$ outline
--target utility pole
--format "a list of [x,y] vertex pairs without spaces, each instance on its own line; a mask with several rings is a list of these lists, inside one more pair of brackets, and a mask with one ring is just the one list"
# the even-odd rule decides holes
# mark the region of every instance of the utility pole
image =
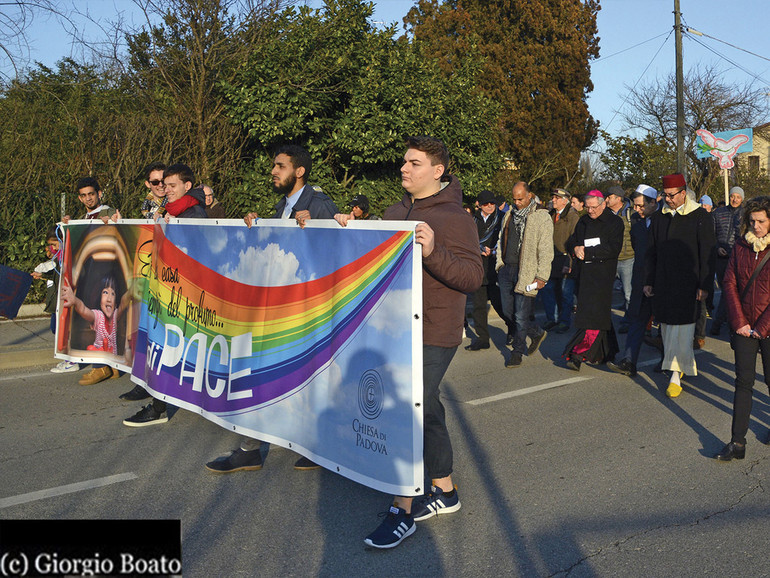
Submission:
[[682,32],[680,6],[680,0],[674,0],[675,32],[676,72],[676,108],[677,168],[679,173],[685,175],[684,129],[685,131],[684,114],[683,85]]

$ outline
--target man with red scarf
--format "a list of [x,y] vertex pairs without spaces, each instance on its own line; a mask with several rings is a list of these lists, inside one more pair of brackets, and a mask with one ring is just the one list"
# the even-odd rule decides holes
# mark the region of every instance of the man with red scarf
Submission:
[[186,165],[178,163],[170,166],[164,170],[163,181],[167,199],[164,217],[167,223],[171,217],[182,218],[208,218],[205,209],[205,191],[200,188],[193,188],[194,176],[192,169]]
[[[164,170],[163,181],[167,199],[165,207],[158,209],[154,215],[157,220],[162,214],[167,224],[171,217],[182,218],[208,218],[205,209],[205,194],[202,188],[193,188],[194,174],[191,168],[184,164],[178,163],[170,166]],[[152,402],[144,407],[134,415],[124,420],[122,424],[132,427],[141,427],[168,422],[166,402],[153,398]],[[123,399],[132,399],[130,396]],[[134,393],[134,389],[129,394]]]

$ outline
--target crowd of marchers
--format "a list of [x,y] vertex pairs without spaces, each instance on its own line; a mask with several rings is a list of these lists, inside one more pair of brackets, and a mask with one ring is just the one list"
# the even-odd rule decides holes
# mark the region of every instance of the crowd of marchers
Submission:
[[[681,173],[663,176],[659,190],[643,183],[629,194],[617,185],[578,196],[556,188],[547,206],[530,193],[526,183],[515,183],[508,199],[487,191],[479,193],[474,214],[484,266],[484,284],[470,297],[475,338],[465,349],[472,352],[490,348],[487,314],[488,300],[507,326],[507,342],[512,348],[504,367],[519,367],[525,355],[534,355],[550,330],[559,334],[574,330],[563,352],[565,367],[578,372],[583,363],[606,364],[607,369],[634,378],[643,342],[658,348],[662,357],[655,370],[669,375],[666,396],[676,399],[683,391],[682,377],[698,375],[694,351],[704,346],[707,318],[711,318],[711,335],[718,335],[727,323],[735,359],[735,392],[731,441],[715,457],[719,460],[743,459],[752,403],[756,357],[761,354],[766,384],[770,383],[770,267],[765,266],[770,257],[770,196],[746,199],[742,187],[734,186],[729,192],[729,202],[717,208],[706,194],[697,201]],[[613,290],[620,284],[624,314],[616,330],[612,320]],[[536,325],[532,311],[538,297],[546,313],[543,327]],[[713,305],[716,288],[722,293],[717,306]],[[626,334],[623,349],[619,345],[618,334]]]
[[[746,200],[741,187],[731,189],[728,204],[715,209],[708,196],[696,201],[682,174],[664,175],[658,189],[643,183],[629,194],[618,186],[577,196],[564,189],[555,189],[545,205],[523,180],[502,196],[486,190],[477,195],[475,207],[464,207],[459,179],[448,173],[449,152],[438,138],[409,137],[400,173],[404,197],[384,212],[384,219],[418,221],[414,234],[423,258],[423,363],[424,461],[430,489],[418,498],[396,497],[378,528],[363,540],[369,547],[392,548],[416,531],[416,522],[459,511],[461,505],[453,477],[453,453],[440,393],[440,383],[468,328],[467,304],[476,337],[464,349],[473,352],[489,349],[488,302],[505,323],[504,367],[515,369],[536,353],[549,333],[572,333],[563,352],[564,367],[578,372],[583,364],[606,364],[607,369],[634,378],[641,345],[646,342],[660,349],[661,360],[656,370],[669,374],[666,395],[674,399],[683,392],[682,377],[697,374],[694,350],[704,345],[706,320],[712,318],[711,333],[716,336],[727,323],[735,358],[735,392],[731,442],[715,457],[719,460],[743,459],[752,403],[756,356],[761,353],[766,383],[770,385],[770,271],[770,196]],[[343,228],[352,220],[373,219],[367,197],[357,194],[343,213],[321,189],[309,184],[313,159],[304,147],[289,144],[276,150],[271,174],[277,202],[271,219],[293,219],[302,229],[311,219],[335,219]],[[147,197],[141,201],[141,213],[148,219],[224,218],[224,212],[209,185],[197,184],[193,170],[186,165],[153,163],[146,170]],[[100,308],[91,310],[79,303],[72,287],[62,291],[62,306],[75,308],[91,325],[97,340],[108,340],[123,306],[105,286]],[[219,474],[262,469],[266,448],[259,440],[243,437],[235,450],[206,464],[207,470]],[[120,220],[120,213],[102,203],[103,192],[95,178],[85,177],[75,185],[87,219]],[[154,399],[122,422],[130,428],[167,423],[167,403]],[[47,237],[51,261],[40,265],[34,276],[41,279],[56,269],[60,237],[52,230]],[[83,375],[78,383],[89,386],[121,375],[109,366],[99,364]],[[616,331],[612,316],[615,283],[622,287],[624,315]],[[135,403],[152,397],[139,385],[119,397]],[[65,374],[83,369],[81,365],[63,360],[52,371]],[[534,310],[539,297],[546,315],[543,327],[535,322]],[[294,469],[308,471],[320,466],[301,456]],[[243,218],[249,228],[259,215],[251,212]],[[721,292],[718,307],[712,304],[716,286]],[[618,334],[626,335],[622,350],[619,345]]]

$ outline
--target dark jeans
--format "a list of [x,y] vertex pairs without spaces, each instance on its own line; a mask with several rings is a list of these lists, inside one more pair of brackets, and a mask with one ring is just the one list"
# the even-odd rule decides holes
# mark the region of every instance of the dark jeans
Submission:
[[698,316],[695,323],[695,330],[694,337],[700,339],[705,339],[705,330],[707,318],[707,311],[706,300],[698,302]]
[[755,378],[757,353],[761,355],[763,366],[765,384],[770,388],[770,339],[759,340],[754,338],[745,337],[735,334],[733,338],[736,377],[732,426],[732,441],[742,444],[746,443],[746,434],[748,430],[753,397],[753,389]]
[[488,326],[488,314],[487,301],[491,302],[493,308],[501,318],[505,321],[507,326],[510,327],[510,323],[504,314],[502,306],[500,291],[497,283],[491,283],[487,285],[482,285],[477,291],[472,294],[472,315],[474,326],[479,342],[488,344],[490,340]]
[[[552,322],[556,321],[570,327],[574,300],[575,280],[570,277],[552,277],[538,294],[541,297],[544,308],[547,321]],[[558,311],[558,319],[555,318]]]
[[719,303],[713,320],[713,325],[720,325],[727,321],[727,309],[725,295],[723,288],[723,282],[726,269],[729,258],[722,258],[718,257],[716,260],[716,267],[715,267],[717,283],[721,292]]
[[507,318],[513,322],[514,331],[512,351],[524,355],[527,349],[526,342],[527,336],[534,339],[542,333],[543,329],[530,321],[534,308],[534,298],[514,292],[519,272],[518,265],[504,265],[498,272],[498,282],[500,289],[503,311]]
[[456,351],[456,347],[449,348],[437,346],[423,345],[423,360],[424,448],[423,453],[425,466],[429,477],[433,479],[439,479],[451,475],[453,468],[453,451],[446,424],[445,409],[440,399],[440,384]]
[[625,344],[625,348],[622,359],[628,359],[636,366],[638,359],[646,328],[652,314],[651,300],[643,295],[638,314],[632,315],[626,314],[626,318],[629,324]]

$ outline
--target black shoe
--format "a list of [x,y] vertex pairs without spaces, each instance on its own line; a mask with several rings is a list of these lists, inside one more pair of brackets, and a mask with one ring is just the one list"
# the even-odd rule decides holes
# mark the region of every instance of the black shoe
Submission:
[[626,359],[623,359],[617,363],[610,361],[607,362],[607,367],[613,371],[631,377],[635,376],[637,372],[634,364],[630,360]]
[[579,357],[574,355],[570,355],[567,360],[566,365],[567,368],[576,371],[580,371],[581,361]]
[[484,349],[489,349],[491,344],[487,343],[483,343],[478,341],[466,346],[465,345],[465,349],[469,351],[476,351]]
[[548,331],[552,329],[558,325],[559,324],[555,321],[547,321],[547,322],[542,325],[544,326],[542,326],[544,330]]
[[321,468],[321,466],[313,462],[309,459],[305,457],[300,457],[302,458],[298,459],[294,466],[294,469],[304,471],[317,469]]
[[123,424],[130,427],[141,427],[165,423],[168,422],[167,411],[159,412],[155,410],[152,403],[150,403],[144,407],[132,417],[123,420]]
[[137,401],[149,398],[151,396],[144,388],[137,384],[133,389],[119,396],[119,399],[126,401]]
[[530,356],[534,355],[538,350],[541,344],[547,335],[548,332],[544,329],[541,334],[531,339],[531,342],[527,350],[527,355]]
[[715,458],[719,461],[730,461],[733,459],[745,459],[745,446],[734,442],[729,442]]
[[261,453],[261,449],[246,451],[239,448],[230,453],[229,455],[220,457],[206,464],[205,467],[210,471],[217,473],[229,473],[239,471],[252,471],[261,469],[263,464]]
[[657,373],[663,373],[664,371],[662,367],[662,360],[654,367],[653,371]]
[[710,334],[716,336],[720,334],[721,330],[721,323],[718,323],[714,322],[711,327]]
[[515,368],[521,366],[522,362],[522,354],[515,352],[511,352],[510,358],[506,361],[505,366],[507,368]]

